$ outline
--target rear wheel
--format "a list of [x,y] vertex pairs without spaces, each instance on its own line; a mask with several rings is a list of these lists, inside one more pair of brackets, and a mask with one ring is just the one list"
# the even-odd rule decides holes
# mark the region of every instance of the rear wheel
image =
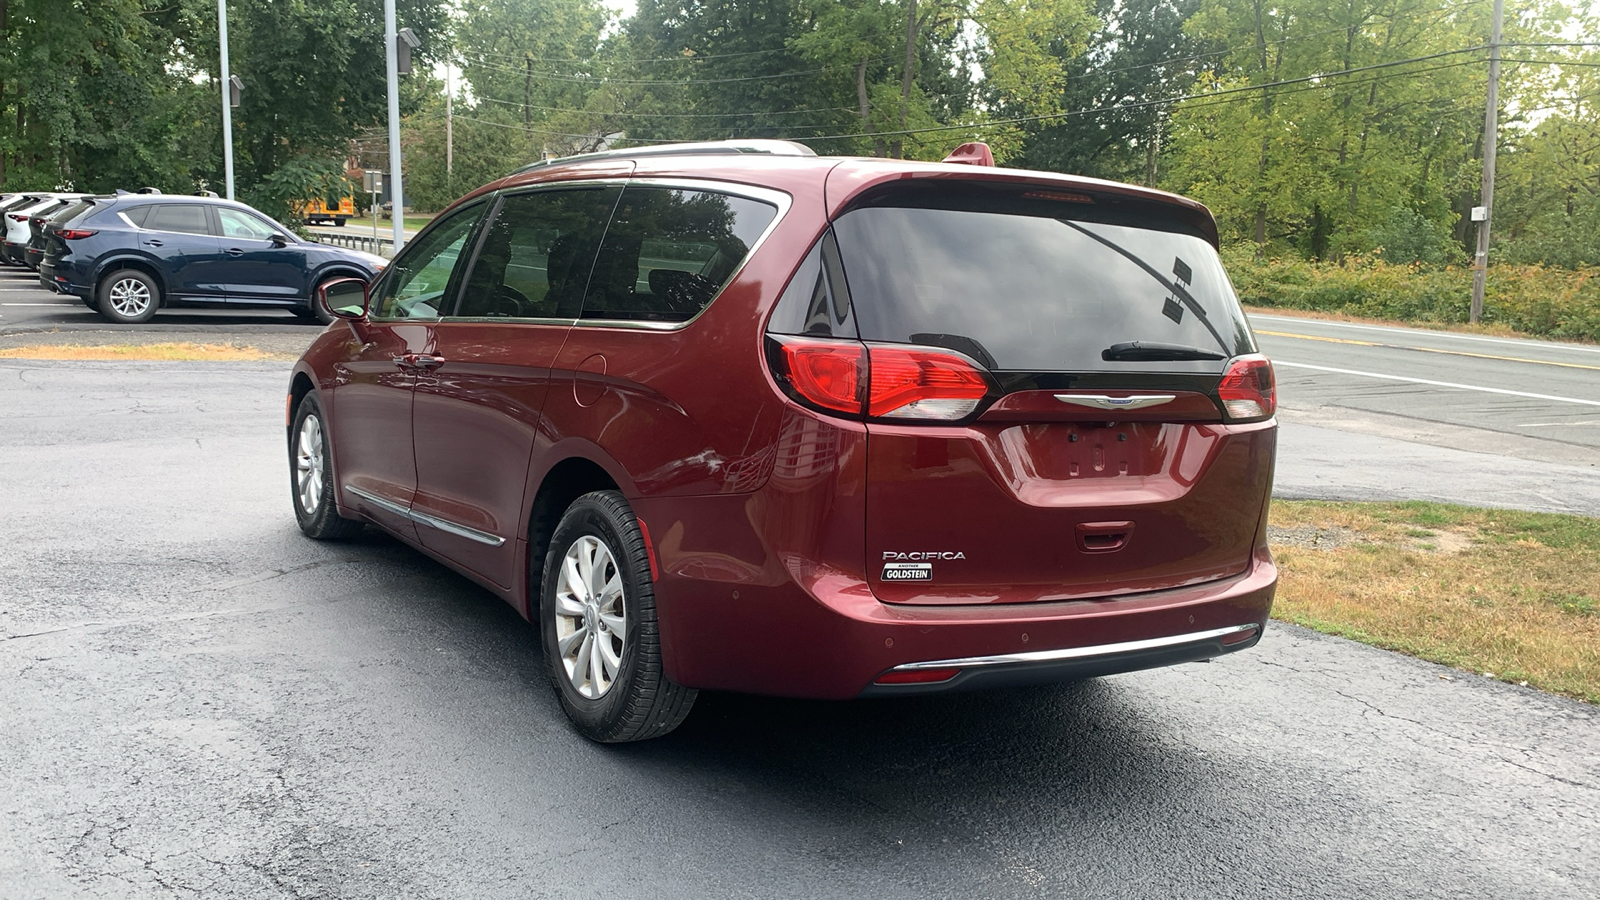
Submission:
[[648,554],[635,517],[621,493],[602,490],[582,496],[569,507],[554,532],[545,560],[540,620],[546,666],[566,714],[583,735],[598,742],[619,743],[663,736],[678,726],[688,714],[698,692],[669,681],[663,672]]
[[160,304],[160,289],[152,278],[141,270],[125,269],[112,272],[100,281],[97,293],[98,303],[97,308],[103,317],[117,324],[135,324],[147,321],[152,318]]
[[315,396],[308,394],[297,407],[290,434],[290,468],[292,500],[298,525],[306,535],[319,540],[342,539],[354,536],[362,531],[364,523],[339,516],[337,511],[330,450],[319,404]]

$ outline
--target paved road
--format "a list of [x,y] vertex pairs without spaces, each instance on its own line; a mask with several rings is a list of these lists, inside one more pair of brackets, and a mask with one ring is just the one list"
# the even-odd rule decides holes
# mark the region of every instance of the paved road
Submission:
[[1275,490],[1279,496],[1342,499],[1421,499],[1600,515],[1600,346],[1533,341],[1258,314],[1251,317],[1263,348],[1274,360],[1279,381],[1282,439]]
[[1276,624],[1258,648],[1222,661],[1025,692],[837,704],[707,695],[681,731],[660,741],[614,749],[590,745],[568,729],[544,679],[535,633],[502,603],[423,557],[376,534],[339,546],[303,540],[289,512],[281,420],[282,364],[71,364],[0,361],[0,449],[7,461],[0,538],[0,895],[9,899],[201,895],[220,898],[513,897],[587,898],[824,897],[1472,897],[1600,897],[1600,725],[1594,708]]

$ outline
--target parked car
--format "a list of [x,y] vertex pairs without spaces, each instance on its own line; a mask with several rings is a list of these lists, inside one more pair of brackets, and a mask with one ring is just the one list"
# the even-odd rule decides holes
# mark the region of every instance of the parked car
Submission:
[[51,221],[66,222],[88,209],[92,204],[92,198],[84,196],[65,202],[57,207],[46,206],[30,215],[28,220],[29,236],[21,255],[21,263],[29,268],[36,270],[42,261],[46,240],[44,228]]
[[308,320],[331,321],[331,314],[317,302],[317,285],[341,277],[373,278],[388,262],[380,256],[300,239],[285,227],[245,204],[207,197],[148,194],[123,194],[93,198],[89,206],[67,221],[52,221],[44,227],[44,253],[39,269],[42,286],[78,297],[113,323],[138,323],[150,319],[160,307],[197,306],[287,309]]
[[1266,627],[1277,576],[1264,535],[1276,440],[1273,379],[1218,258],[1216,222],[1200,203],[1146,188],[993,166],[985,147],[967,144],[944,163],[818,157],[797,143],[752,141],[616,151],[537,165],[471,193],[421,231],[374,284],[326,284],[326,304],[339,318],[293,367],[286,417],[293,512],[311,538],[346,538],[371,523],[483,584],[539,627],[550,677],[566,713],[585,736],[607,743],[661,736],[682,721],[701,688],[811,698],[885,697],[1073,679],[1215,657],[1254,645]]
[[25,250],[30,236],[29,221],[35,215],[51,213],[69,204],[75,199],[86,195],[61,193],[43,193],[31,195],[35,200],[17,205],[3,213],[5,227],[3,241],[0,245],[0,255],[9,265],[26,265]]

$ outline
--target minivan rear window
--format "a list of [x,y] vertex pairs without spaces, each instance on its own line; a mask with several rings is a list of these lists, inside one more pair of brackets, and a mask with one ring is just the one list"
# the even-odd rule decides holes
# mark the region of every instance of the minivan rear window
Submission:
[[[929,205],[924,195],[915,206],[878,205],[851,210],[836,220],[835,229],[860,337],[865,340],[938,345],[960,350],[994,370],[1038,372],[1152,371],[1221,372],[1226,358],[1254,351],[1245,319],[1212,244],[1174,216],[1167,222],[1157,211],[1112,215],[1085,202],[1035,202]],[[1130,341],[1193,348],[1218,359],[1105,359],[1102,352]]]

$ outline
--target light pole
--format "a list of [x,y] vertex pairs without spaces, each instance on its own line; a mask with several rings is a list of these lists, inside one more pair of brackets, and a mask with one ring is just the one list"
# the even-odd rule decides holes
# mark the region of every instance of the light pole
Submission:
[[400,142],[400,123],[398,77],[398,43],[399,37],[396,25],[395,0],[384,0],[386,68],[389,127],[389,147],[390,167],[389,178],[392,209],[393,237],[394,250],[397,254],[404,245],[402,158]]
[[236,105],[234,82],[229,70],[228,45],[226,10],[226,0],[218,0],[220,56],[220,72],[221,96],[223,107],[223,145],[225,176],[225,191],[227,199],[235,199],[231,111],[232,106]]

